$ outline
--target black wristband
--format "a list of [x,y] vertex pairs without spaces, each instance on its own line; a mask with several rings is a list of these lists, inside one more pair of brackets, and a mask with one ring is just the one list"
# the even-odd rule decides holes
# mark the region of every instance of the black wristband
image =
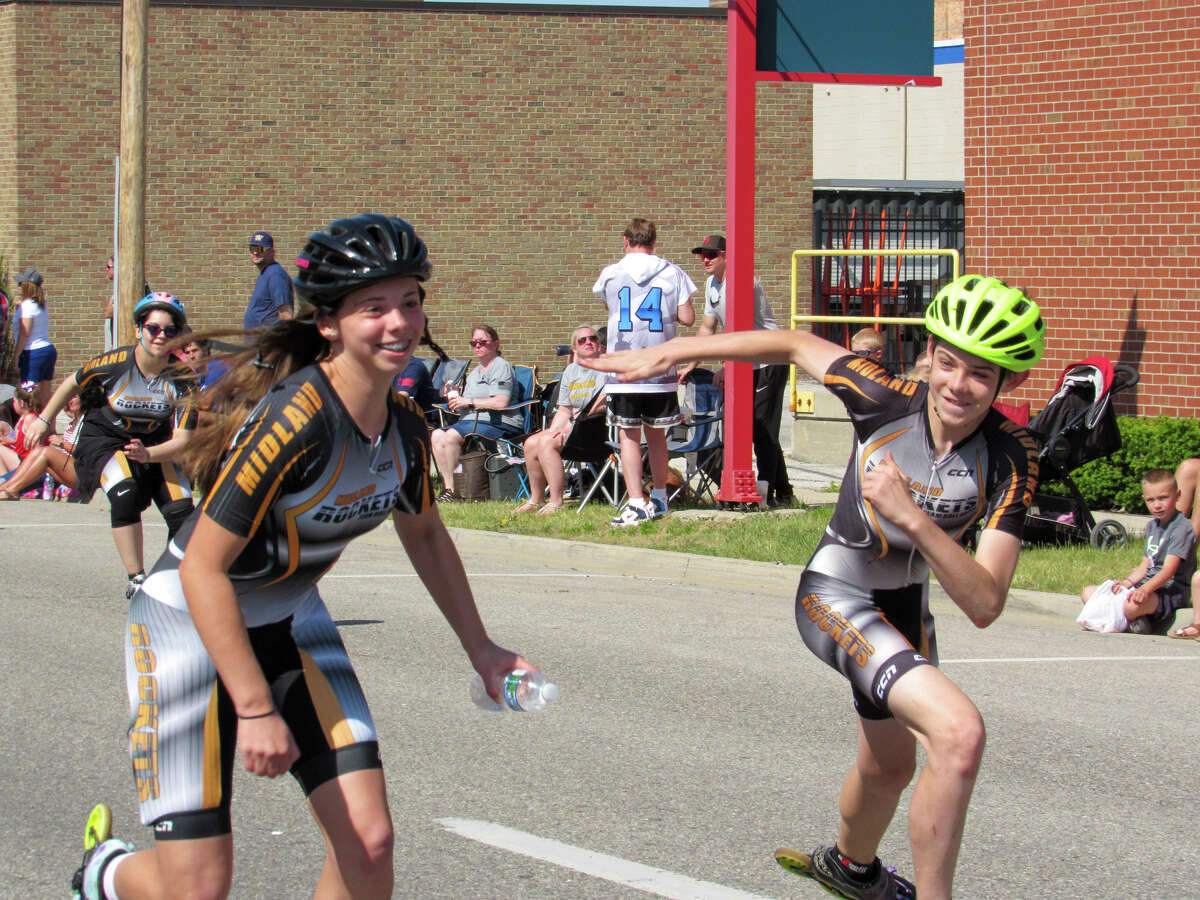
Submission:
[[269,717],[277,714],[278,710],[273,708],[270,711],[254,715],[245,716],[241,715],[236,716],[240,720],[251,720]]

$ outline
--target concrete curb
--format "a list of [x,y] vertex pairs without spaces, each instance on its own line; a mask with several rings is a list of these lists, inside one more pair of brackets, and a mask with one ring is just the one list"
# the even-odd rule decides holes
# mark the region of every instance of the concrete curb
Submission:
[[[624,546],[455,528],[448,528],[462,554],[495,556],[510,560],[531,556],[554,560],[566,569],[583,574],[600,571],[618,571],[625,575],[656,578],[667,578],[684,584],[749,592],[790,595],[794,593],[804,567],[798,566]],[[565,552],[566,548],[574,548],[575,553]]]
[[[461,554],[493,556],[512,561],[531,555],[555,559],[568,570],[584,574],[603,571],[617,571],[630,576],[667,579],[702,587],[792,597],[805,567],[800,566],[595,543],[456,528],[449,528]],[[1013,610],[1045,616],[1061,621],[1065,618],[1074,619],[1079,609],[1079,596],[1014,589],[1009,592],[1008,607]],[[949,598],[934,581],[930,586],[934,602],[950,604]],[[575,548],[575,553],[563,552],[566,547]]]

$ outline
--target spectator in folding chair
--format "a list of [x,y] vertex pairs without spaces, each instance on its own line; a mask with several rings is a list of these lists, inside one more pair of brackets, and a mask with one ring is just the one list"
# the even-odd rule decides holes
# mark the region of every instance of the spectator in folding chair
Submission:
[[[560,380],[557,407],[552,420],[545,428],[526,439],[523,446],[529,482],[529,499],[513,510],[513,516],[537,511],[540,516],[559,512],[563,508],[564,474],[562,450],[574,427],[576,420],[585,415],[597,412],[605,407],[605,396],[596,397],[597,393],[608,380],[607,374],[583,367],[573,360],[565,367]],[[573,359],[594,359],[601,353],[597,332],[589,326],[581,326],[575,330],[571,344],[574,354]],[[549,495],[544,505],[540,502],[548,489]]]
[[523,419],[521,411],[507,411],[513,391],[515,376],[512,366],[500,355],[500,337],[492,326],[482,325],[473,328],[470,342],[478,364],[468,374],[463,392],[449,396],[447,402],[450,411],[460,416],[457,421],[446,427],[434,429],[430,435],[433,455],[445,486],[437,498],[438,502],[456,502],[462,499],[453,491],[453,474],[457,467],[467,438],[473,436],[494,439],[511,437],[520,433]]

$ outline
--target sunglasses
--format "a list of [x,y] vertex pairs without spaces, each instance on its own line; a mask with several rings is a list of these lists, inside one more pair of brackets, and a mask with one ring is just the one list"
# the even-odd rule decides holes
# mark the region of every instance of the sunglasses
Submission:
[[169,340],[177,337],[179,333],[179,329],[173,326],[164,327],[154,323],[147,323],[141,326],[143,331],[147,333],[153,340],[162,335]]
[[478,347],[485,346],[493,342],[492,340],[488,339],[483,340],[475,339],[470,340],[470,346],[474,347]]
[[249,252],[252,254],[263,254],[267,248],[255,245],[249,246]]
[[700,257],[705,260],[711,260],[715,259],[719,255],[717,252],[709,251],[701,251],[699,254]]
[[581,346],[587,343],[599,343],[598,336],[594,335],[590,335],[588,336],[583,336],[577,339],[576,343]]

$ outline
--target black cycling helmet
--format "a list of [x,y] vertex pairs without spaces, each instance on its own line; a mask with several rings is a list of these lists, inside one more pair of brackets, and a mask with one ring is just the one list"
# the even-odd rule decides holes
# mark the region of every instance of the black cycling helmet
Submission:
[[168,292],[157,291],[146,294],[135,306],[133,313],[134,325],[141,326],[152,311],[161,310],[170,314],[176,327],[181,329],[186,325],[187,319],[183,303],[176,297]]
[[312,234],[296,261],[299,271],[293,281],[297,295],[317,309],[317,315],[331,315],[345,296],[356,289],[391,277],[412,276],[421,281],[427,280],[432,272],[426,246],[407,221],[394,217],[364,212],[356,216],[335,221],[326,228]]

